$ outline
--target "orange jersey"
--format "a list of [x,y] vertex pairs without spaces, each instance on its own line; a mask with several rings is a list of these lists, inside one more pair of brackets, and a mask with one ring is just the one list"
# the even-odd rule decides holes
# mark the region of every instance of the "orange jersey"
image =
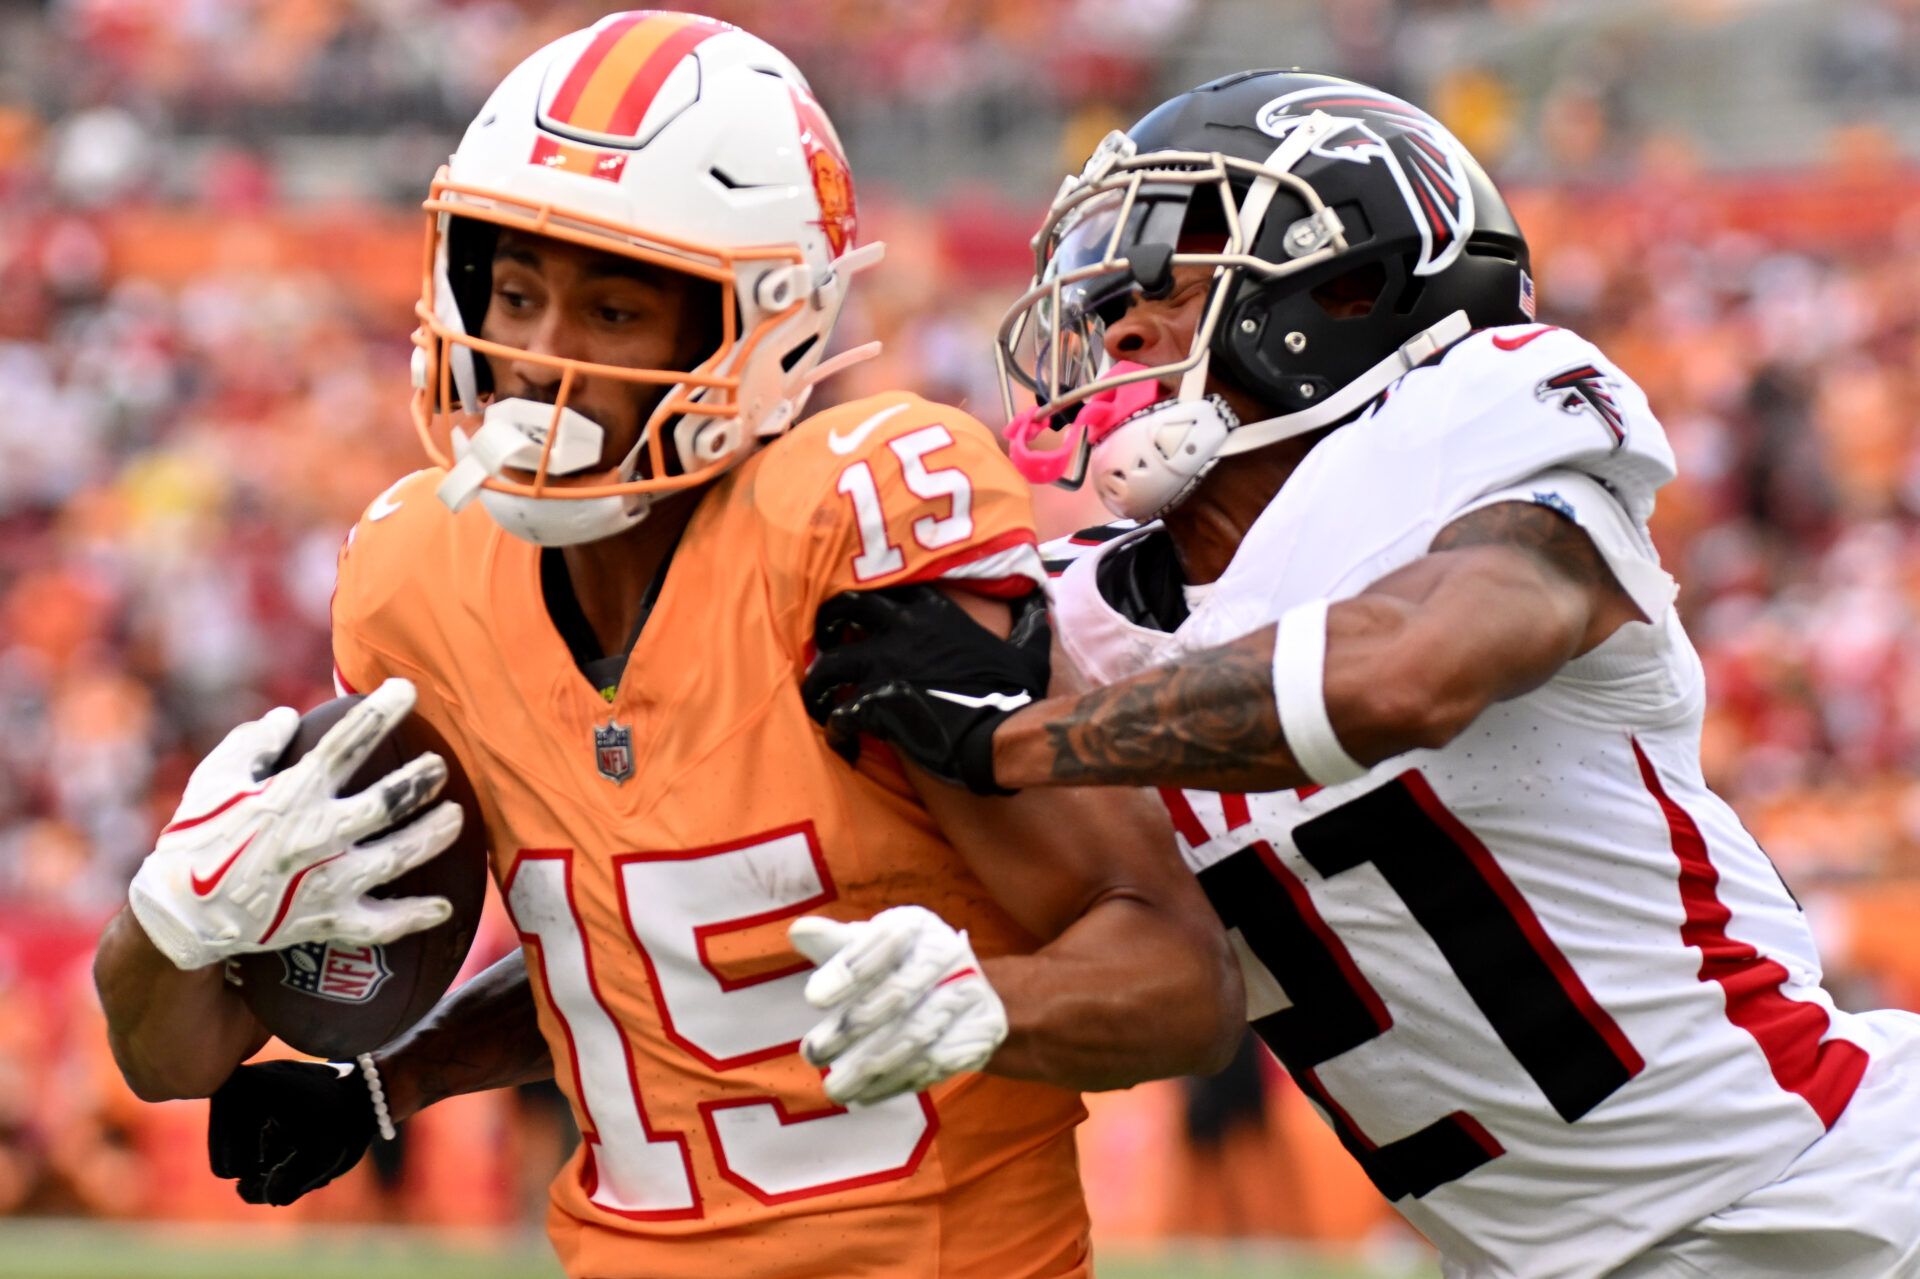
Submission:
[[343,551],[335,609],[335,657],[344,684],[364,691],[389,675],[413,679],[422,712],[446,735],[481,795],[497,879],[522,939],[556,1073],[587,1139],[553,1185],[552,1236],[570,1275],[596,1279],[800,1276],[1000,1279],[1087,1274],[1088,1244],[1072,1131],[1084,1112],[1075,1093],[976,1074],[856,1112],[833,1108],[796,1044],[819,1015],[800,995],[809,967],[786,943],[786,924],[805,912],[862,920],[893,904],[921,903],[968,932],[983,958],[1037,945],[997,906],[878,750],[852,770],[828,749],[798,697],[817,605],[839,591],[942,578],[1011,594],[1040,580],[1027,489],[981,424],[953,409],[894,393],[819,413],[720,478],[698,503],[610,704],[578,670],[542,599],[538,548],[502,533],[478,504],[455,516],[436,499],[437,470],[412,475],[374,503]]

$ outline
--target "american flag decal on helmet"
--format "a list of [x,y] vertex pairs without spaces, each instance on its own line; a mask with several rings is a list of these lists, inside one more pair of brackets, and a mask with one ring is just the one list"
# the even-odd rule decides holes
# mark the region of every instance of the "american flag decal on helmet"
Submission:
[[1444,126],[1424,112],[1389,94],[1347,84],[1295,91],[1262,105],[1254,123],[1265,133],[1280,139],[1318,111],[1346,124],[1311,148],[1311,154],[1367,164],[1379,159],[1388,166],[1422,235],[1423,249],[1414,274],[1427,276],[1448,268],[1459,255],[1475,227],[1474,203],[1466,172],[1465,151]]
[[1563,411],[1570,413],[1590,412],[1599,419],[1611,435],[1614,449],[1621,447],[1626,441],[1625,419],[1613,392],[1611,380],[1593,365],[1585,364],[1565,371],[1543,381],[1536,389],[1536,396],[1545,402],[1558,404]]

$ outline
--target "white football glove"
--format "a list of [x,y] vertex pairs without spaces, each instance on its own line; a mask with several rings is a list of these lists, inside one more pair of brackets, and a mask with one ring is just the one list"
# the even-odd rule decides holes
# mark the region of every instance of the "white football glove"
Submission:
[[955,1074],[982,1069],[1009,1033],[1004,1005],[979,966],[964,931],[955,930],[937,915],[917,905],[889,908],[865,922],[847,923],[814,916],[801,917],[789,927],[789,938],[800,953],[820,966],[803,989],[809,1003],[830,1013],[802,1039],[802,1052],[814,1066],[831,1067],[824,1084],[828,1097],[837,1104],[869,1105],[900,1094],[920,1091]]
[[157,949],[182,970],[198,969],[242,953],[278,949],[305,941],[336,940],[352,944],[385,943],[445,921],[452,907],[442,896],[375,900],[365,893],[445,850],[457,837],[464,817],[459,804],[445,801],[392,833],[357,847],[355,841],[408,818],[440,791],[447,765],[436,753],[424,753],[357,795],[336,799],[336,792],[414,705],[416,691],[408,680],[390,679],[345,714],[304,757],[279,774],[264,776],[297,731],[300,715],[284,705],[234,729],[193,771],[177,812],[134,877],[129,890],[130,908]]

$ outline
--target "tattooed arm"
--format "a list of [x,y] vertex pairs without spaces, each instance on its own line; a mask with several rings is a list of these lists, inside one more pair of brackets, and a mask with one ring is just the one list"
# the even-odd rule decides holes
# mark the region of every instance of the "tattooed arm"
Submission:
[[374,1054],[396,1123],[447,1097],[553,1078],[554,1068],[548,1047],[539,1028],[523,951],[514,951],[454,991],[409,1032]]
[[[1325,695],[1330,721],[1348,754],[1365,764],[1450,742],[1489,706],[1539,687],[1570,659],[1591,650],[1627,621],[1644,620],[1583,530],[1548,507],[1515,501],[1473,511],[1442,530],[1425,556],[1327,612]],[[1051,785],[1165,785],[1233,791],[1276,790],[1308,784],[1287,745],[1276,711],[1271,669],[1277,626],[1076,698],[1053,698],[1025,708],[1004,721],[993,734],[993,776],[1007,789]]]

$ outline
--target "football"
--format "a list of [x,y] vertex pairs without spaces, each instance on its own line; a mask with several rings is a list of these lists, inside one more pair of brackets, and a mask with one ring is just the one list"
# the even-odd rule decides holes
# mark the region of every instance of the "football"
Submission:
[[[466,814],[460,837],[440,855],[372,891],[373,897],[444,896],[454,908],[447,922],[382,946],[313,942],[239,957],[234,972],[247,1005],[272,1033],[300,1052],[337,1059],[378,1048],[417,1022],[452,984],[472,943],[483,905],[487,875],[487,839],[471,784],[442,736],[415,712],[402,721],[372,753],[339,793],[355,794],[424,752],[436,751],[446,762],[449,775],[438,799],[458,801]],[[360,697],[355,695],[334,699],[306,713],[275,771],[301,758]]]

